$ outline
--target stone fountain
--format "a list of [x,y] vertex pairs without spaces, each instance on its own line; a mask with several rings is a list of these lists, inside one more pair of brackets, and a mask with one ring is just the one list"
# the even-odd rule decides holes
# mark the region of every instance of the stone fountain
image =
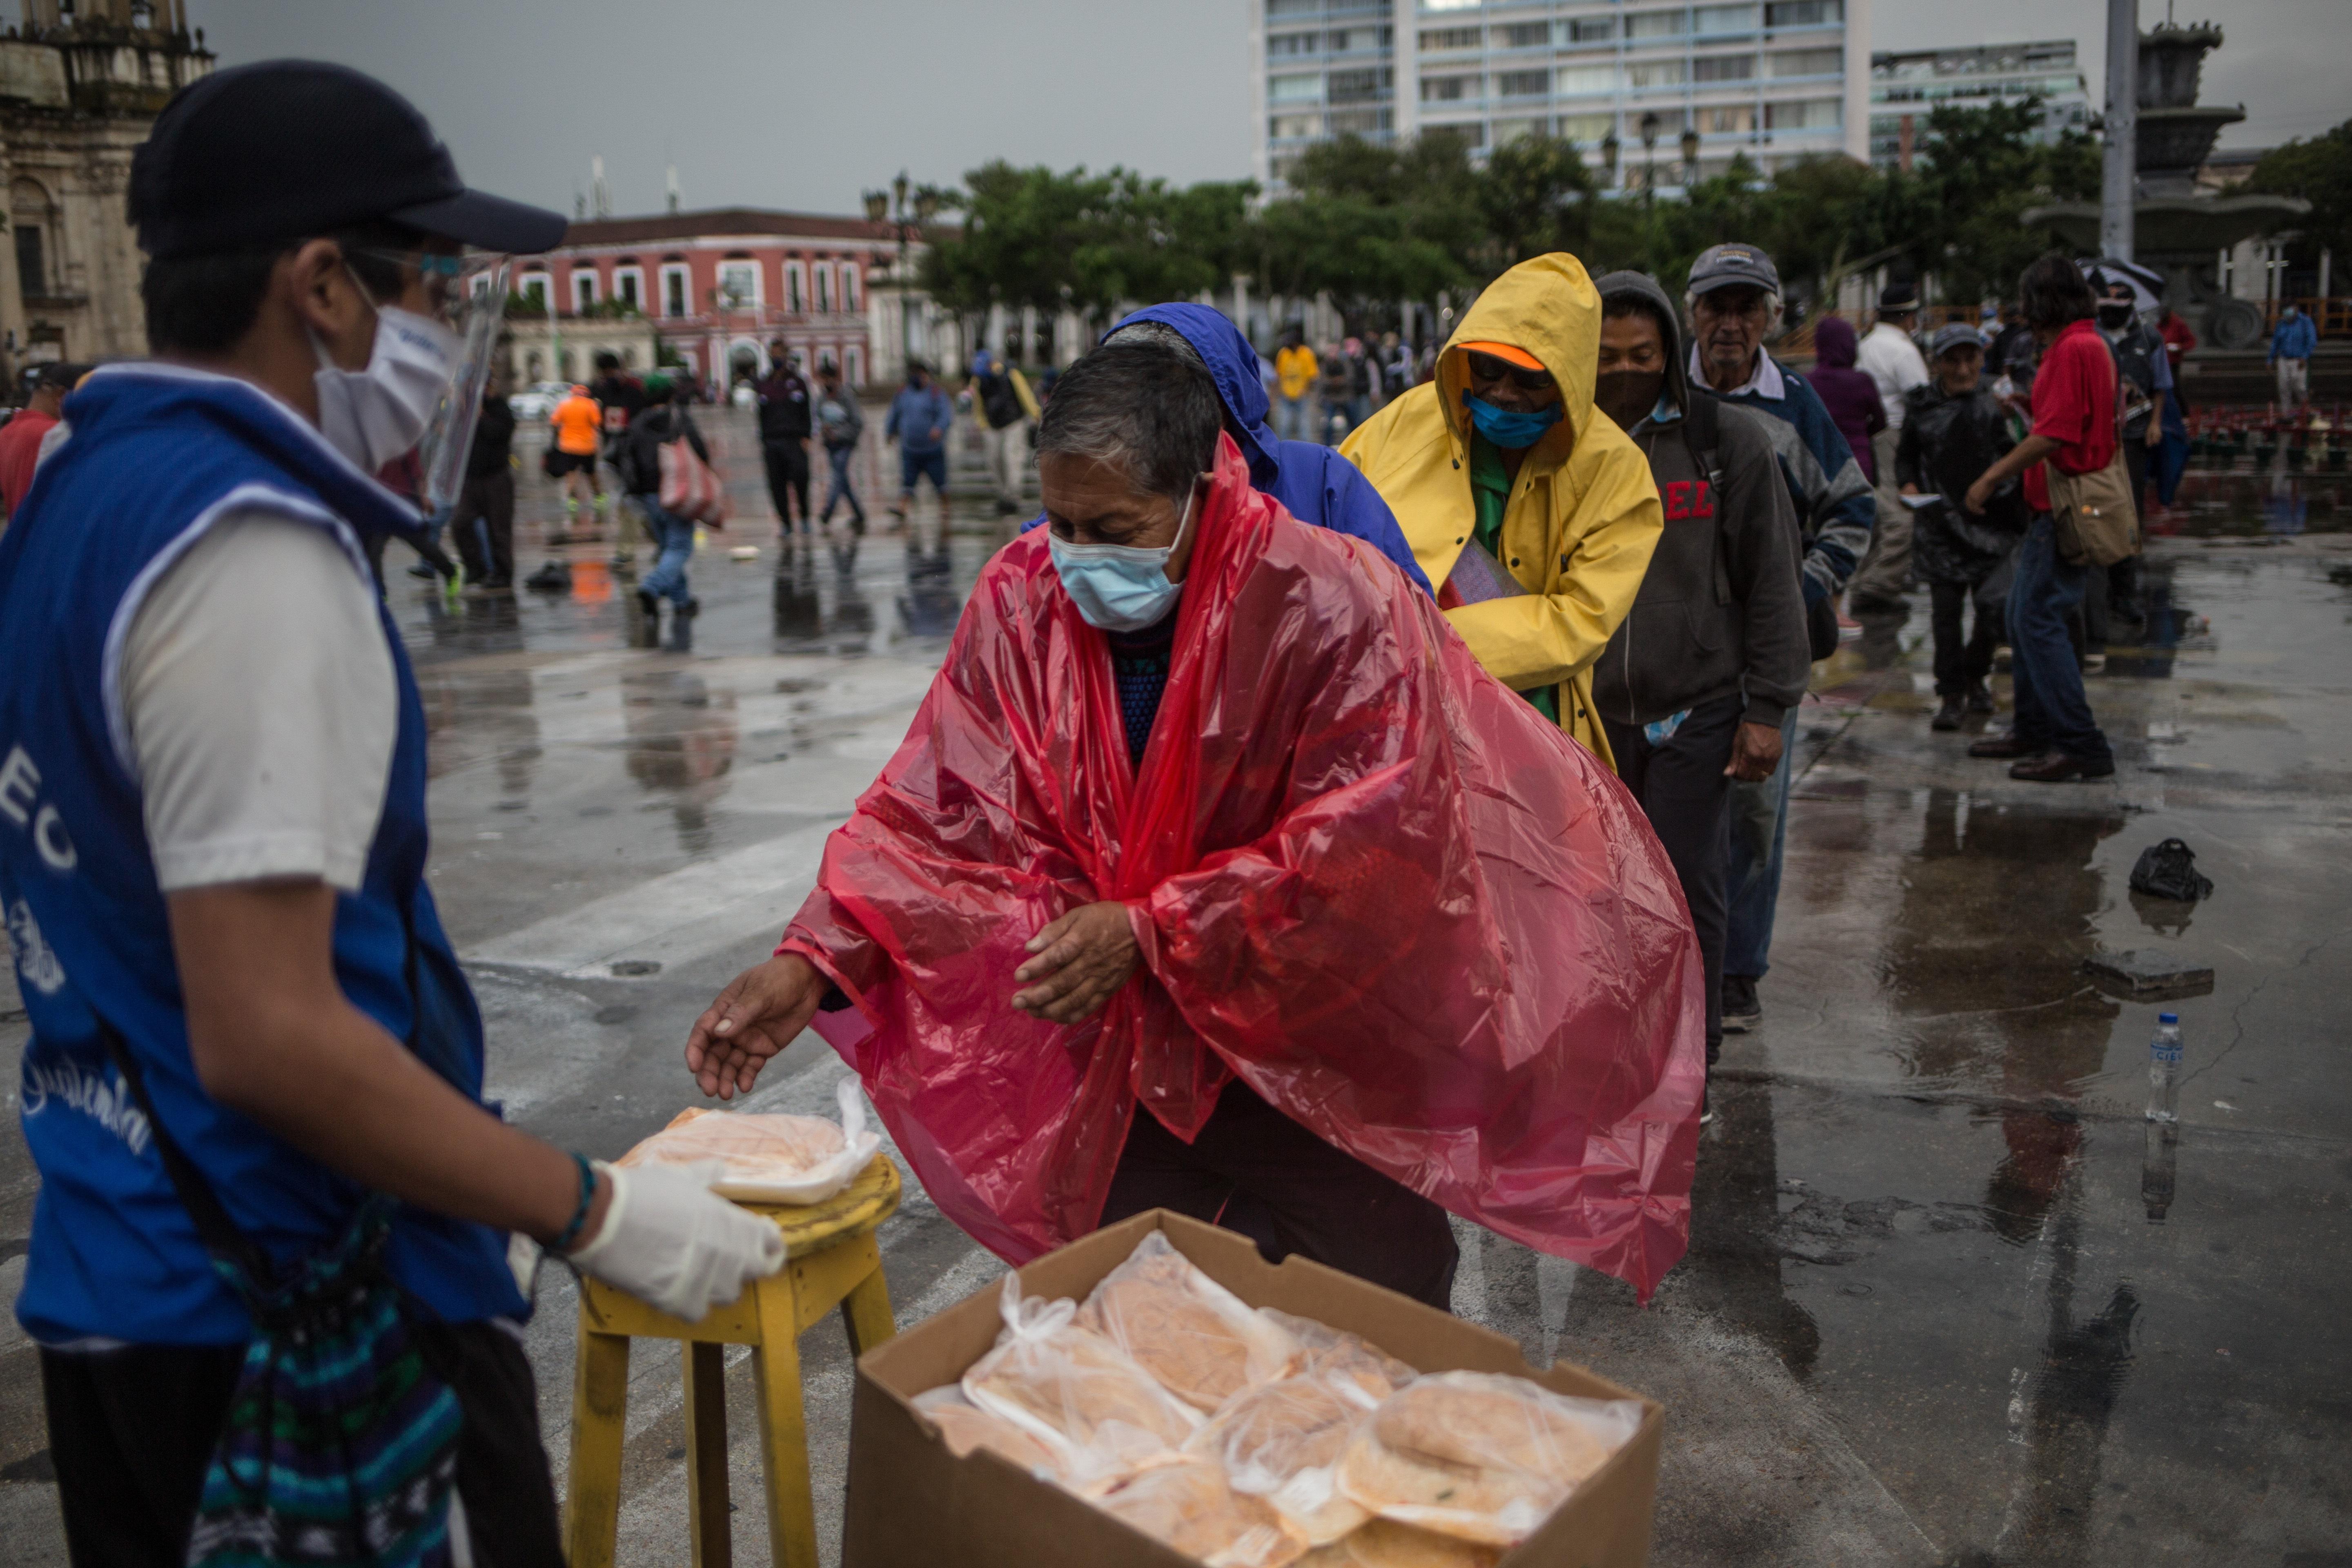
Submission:
[[[2165,299],[2213,347],[2227,349],[2252,348],[2264,337],[2264,320],[2257,306],[2228,296],[2218,284],[2220,252],[2246,239],[2277,232],[2310,212],[2308,202],[2269,195],[2216,195],[2199,191],[2195,178],[2223,127],[2245,118],[2243,107],[2199,104],[2202,58],[2223,42],[2222,29],[2210,24],[2177,26],[2166,23],[2140,35],[2137,57],[2134,259],[2166,275]],[[2074,202],[2030,208],[2022,216],[2027,226],[2053,229],[2082,254],[2095,254],[2100,234],[2100,208],[2096,202]]]

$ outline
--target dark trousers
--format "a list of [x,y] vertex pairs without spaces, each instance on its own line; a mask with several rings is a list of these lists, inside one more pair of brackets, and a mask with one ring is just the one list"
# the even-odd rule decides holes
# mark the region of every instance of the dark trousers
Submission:
[[781,529],[790,530],[794,514],[790,500],[796,500],[801,531],[809,531],[813,520],[810,500],[810,466],[805,441],[770,441],[763,445],[763,457],[768,485]]
[[2111,760],[2111,751],[2091,711],[2069,628],[2069,620],[2083,601],[2086,578],[2084,567],[2062,562],[2056,556],[2053,522],[2048,513],[2038,513],[2020,546],[2007,606],[2014,704],[2013,734],[2038,751],[2056,751],[2094,763]]
[[[1937,696],[1957,699],[1988,679],[2006,617],[2004,584],[2009,572],[2005,566],[1975,584],[1930,582],[1934,679]],[[1962,632],[1964,611],[1973,603],[1973,622],[1965,639]]]
[[1447,1310],[1459,1252],[1443,1208],[1318,1138],[1237,1080],[1229,1083],[1197,1140],[1186,1146],[1139,1106],[1115,1173],[1101,1223],[1107,1226],[1153,1207],[1173,1210],[1250,1237],[1271,1262],[1295,1253]]
[[[206,1469],[244,1360],[245,1346],[149,1346],[93,1352],[39,1352],[47,1429],[72,1568],[170,1568],[184,1562]],[[420,1326],[419,1342],[426,1360],[457,1394],[464,1416],[456,1475],[476,1563],[486,1568],[562,1568],[554,1490],[539,1434],[533,1375],[520,1342],[503,1327],[486,1323]]]
[[1712,1066],[1719,1055],[1722,1034],[1721,995],[1727,909],[1726,893],[1730,780],[1724,772],[1731,757],[1744,700],[1737,693],[1694,708],[1670,738],[1653,745],[1643,726],[1603,721],[1621,779],[1638,800],[1675,870],[1697,933],[1706,973],[1707,1062]]
[[468,581],[496,585],[509,585],[513,576],[513,523],[516,498],[514,476],[509,468],[464,479],[449,524]]

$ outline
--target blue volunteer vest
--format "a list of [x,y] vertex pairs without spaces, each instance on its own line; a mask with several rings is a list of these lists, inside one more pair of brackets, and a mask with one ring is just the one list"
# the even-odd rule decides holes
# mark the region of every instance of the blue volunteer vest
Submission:
[[[248,1338],[247,1313],[215,1274],[163,1169],[145,1120],[109,1060],[96,1025],[103,1016],[135,1054],[157,1112],[242,1229],[280,1262],[329,1245],[350,1224],[361,1190],[205,1094],[194,1072],[163,897],[148,846],[118,679],[123,637],[149,587],[221,515],[251,506],[313,523],[335,538],[364,577],[359,537],[414,526],[404,508],[272,397],[243,382],[172,366],[122,365],[103,368],[65,404],[72,438],[44,466],[0,544],[0,900],[33,1037],[22,1058],[21,1124],[42,1178],[18,1319],[37,1340],[54,1344],[93,1339],[144,1343],[229,1343]],[[397,677],[398,727],[385,798],[360,891],[338,897],[333,959],[343,994],[466,1094],[479,1100],[483,1058],[481,1020],[423,881],[427,852],[425,729],[417,689],[396,628],[381,616]],[[386,1253],[394,1276],[429,1313],[457,1322],[527,1310],[504,1261],[504,1237],[486,1227],[404,1208]]]

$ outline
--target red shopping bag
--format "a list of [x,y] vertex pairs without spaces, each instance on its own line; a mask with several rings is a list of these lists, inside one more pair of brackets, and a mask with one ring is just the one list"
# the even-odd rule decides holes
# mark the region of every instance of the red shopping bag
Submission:
[[659,476],[657,500],[662,509],[675,516],[712,528],[721,528],[732,512],[720,477],[696,455],[690,444],[682,437],[661,444],[658,448]]

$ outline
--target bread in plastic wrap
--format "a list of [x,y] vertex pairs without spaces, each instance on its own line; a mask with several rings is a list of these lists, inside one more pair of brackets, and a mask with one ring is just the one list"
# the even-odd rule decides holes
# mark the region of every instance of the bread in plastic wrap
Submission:
[[1423,1375],[1389,1398],[1354,1435],[1339,1462],[1339,1488],[1350,1500],[1381,1516],[1477,1542],[1507,1547],[1523,1539],[1639,1428],[1642,1406],[1636,1402],[1582,1399],[1556,1394],[1524,1379],[1488,1373],[1454,1372]]
[[1365,1522],[1369,1512],[1337,1491],[1337,1465],[1354,1430],[1370,1417],[1375,1401],[1364,1399],[1354,1385],[1308,1373],[1246,1390],[1232,1398],[1188,1441],[1185,1451],[1218,1461],[1236,1491],[1264,1498],[1311,1546],[1334,1542]]
[[1264,1500],[1234,1491],[1221,1467],[1204,1458],[1184,1458],[1146,1467],[1124,1477],[1095,1500],[1096,1505],[1133,1528],[1213,1568],[1286,1568],[1308,1549]]
[[1369,1408],[1418,1376],[1416,1370],[1353,1333],[1274,1309],[1261,1307],[1258,1313],[1289,1334],[1300,1348],[1294,1361],[1294,1371],[1318,1373],[1356,1388]]
[[1077,1312],[1076,1323],[1120,1346],[1171,1393],[1198,1411],[1213,1412],[1235,1394],[1282,1377],[1299,1349],[1288,1332],[1213,1280],[1172,1247],[1161,1231],[1148,1232],[1130,1256],[1100,1281]]
[[1115,1343],[1074,1324],[1075,1303],[1020,1296],[1018,1274],[1007,1276],[1001,1308],[1006,1324],[994,1347],[966,1372],[961,1385],[974,1405],[1035,1436],[1056,1452],[1068,1482],[1082,1490],[1179,1448],[1202,1422],[1199,1414],[1168,1393]]
[[919,1394],[912,1402],[914,1408],[939,1427],[950,1452],[961,1458],[976,1449],[987,1449],[1023,1469],[1057,1480],[1063,1477],[1062,1455],[1034,1434],[972,1404],[960,1384],[951,1384]]
[[1502,1550],[1376,1518],[1336,1542],[1317,1549],[1299,1560],[1293,1568],[1491,1568],[1501,1559]]
[[754,1203],[810,1205],[835,1195],[846,1187],[879,1151],[879,1135],[866,1130],[856,1077],[844,1077],[835,1090],[843,1119],[839,1126],[817,1117],[776,1113],[744,1113],[690,1107],[613,1163],[619,1166],[689,1166],[714,1160],[724,1163],[725,1173],[711,1189],[728,1198]]

